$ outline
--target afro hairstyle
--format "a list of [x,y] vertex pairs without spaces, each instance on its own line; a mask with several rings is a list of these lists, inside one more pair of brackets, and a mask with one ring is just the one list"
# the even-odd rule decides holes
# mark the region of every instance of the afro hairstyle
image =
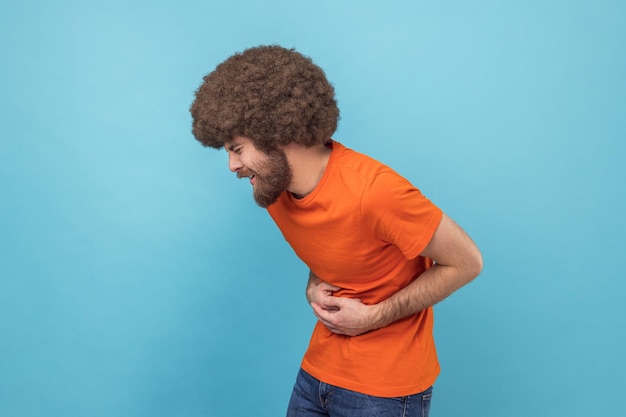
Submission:
[[206,147],[220,149],[237,135],[251,139],[258,149],[267,152],[292,142],[308,147],[328,142],[338,126],[339,112],[335,98],[334,89],[327,79],[323,70],[297,51],[277,46],[258,46],[233,55],[217,66],[215,70],[204,77],[190,109],[193,121],[192,131],[196,139]]

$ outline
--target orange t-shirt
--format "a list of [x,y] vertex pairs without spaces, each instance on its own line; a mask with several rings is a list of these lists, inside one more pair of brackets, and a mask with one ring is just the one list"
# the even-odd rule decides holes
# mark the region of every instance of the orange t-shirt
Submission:
[[[299,200],[286,191],[268,211],[295,252],[321,280],[344,289],[334,295],[361,299],[366,304],[379,303],[410,283],[433,264],[430,259],[418,256],[434,235],[443,213],[405,179],[385,165],[333,141],[331,154],[323,176],[313,192]],[[393,397],[418,393],[431,386],[440,372],[432,333],[433,323],[433,308],[427,309],[380,329],[354,337],[333,334],[320,321],[315,326],[308,349],[303,359],[302,368],[317,379],[332,385],[374,396]]]

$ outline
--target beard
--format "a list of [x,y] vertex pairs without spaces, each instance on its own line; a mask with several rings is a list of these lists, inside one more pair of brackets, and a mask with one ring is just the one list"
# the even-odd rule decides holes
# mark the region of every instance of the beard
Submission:
[[256,202],[261,208],[266,208],[277,201],[282,192],[286,190],[290,183],[292,178],[292,171],[285,154],[282,150],[276,149],[267,153],[267,159],[258,165],[260,166],[253,172],[255,176],[255,183],[253,186],[253,195]]

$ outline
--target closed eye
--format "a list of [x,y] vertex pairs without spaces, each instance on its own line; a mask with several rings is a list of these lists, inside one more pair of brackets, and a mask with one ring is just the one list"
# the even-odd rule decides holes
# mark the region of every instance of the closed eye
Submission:
[[241,154],[242,152],[243,146],[233,145],[229,147],[228,146],[227,151],[228,151],[232,152],[236,154]]

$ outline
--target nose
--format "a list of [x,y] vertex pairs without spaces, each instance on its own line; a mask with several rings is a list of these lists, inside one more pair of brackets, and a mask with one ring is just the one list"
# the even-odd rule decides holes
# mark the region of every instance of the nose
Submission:
[[235,172],[242,168],[244,166],[243,165],[240,160],[238,155],[237,155],[233,152],[229,152],[229,156],[228,163],[230,171]]

